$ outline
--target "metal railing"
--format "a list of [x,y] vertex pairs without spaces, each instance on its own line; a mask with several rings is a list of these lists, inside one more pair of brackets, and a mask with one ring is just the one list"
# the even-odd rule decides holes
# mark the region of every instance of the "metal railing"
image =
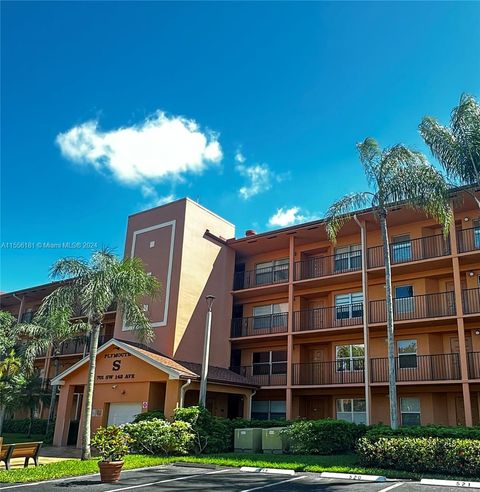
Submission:
[[347,273],[361,270],[362,266],[362,262],[361,251],[353,253],[341,253],[329,256],[316,256],[295,262],[295,280],[304,280],[339,274]]
[[[456,314],[454,291],[449,292],[428,294],[402,298],[397,298],[393,299],[394,320],[397,321],[452,316]],[[386,322],[386,300],[375,300],[369,302],[369,323],[379,323]]]
[[280,313],[276,314],[259,316],[236,318],[233,318],[231,322],[231,337],[234,338],[250,336],[274,334],[287,332],[288,326],[288,313]]
[[468,375],[469,379],[480,379],[480,352],[468,352],[467,355]]
[[[398,264],[439,257],[450,255],[450,243],[449,238],[442,235],[435,235],[394,243],[390,243],[390,252],[391,264]],[[378,246],[367,248],[368,264],[369,268],[381,267],[384,266],[384,262],[383,245]]]
[[[230,367],[230,370],[245,377],[254,383],[260,386],[285,386],[287,381],[286,370],[286,363],[276,363],[272,365],[266,364],[262,364],[251,366],[242,366]],[[281,372],[278,374],[274,374],[275,371]]]
[[364,364],[363,359],[354,359],[352,360],[342,360],[325,362],[303,363],[297,363],[293,364],[293,385],[326,385],[347,384],[364,383]]
[[480,313],[480,288],[475,288],[471,289],[462,289],[462,302],[463,310],[464,314],[469,314]]
[[298,311],[294,312],[293,325],[293,331],[300,331],[319,330],[321,329],[361,325],[363,322],[363,303],[355,303],[353,304],[330,307],[323,307],[312,309]]
[[[397,382],[423,381],[458,380],[461,378],[459,358],[459,354],[455,353],[450,353],[446,354],[424,355],[407,354],[395,357],[395,370]],[[387,358],[374,358],[370,360],[371,383],[375,383],[379,382],[384,383],[388,382],[388,377],[389,371]]]
[[[60,347],[60,355],[65,355],[82,354],[89,351],[90,337],[88,336],[78,336],[80,337],[75,337],[62,343]],[[99,335],[98,345],[99,347],[105,343],[112,338],[112,335]]]
[[284,265],[280,265],[264,268],[257,269],[249,271],[235,272],[234,277],[233,290],[239,290],[261,286],[263,286],[288,282],[289,276],[289,264]]
[[457,244],[458,252],[461,253],[473,251],[480,249],[480,227],[475,227],[467,229],[457,230]]

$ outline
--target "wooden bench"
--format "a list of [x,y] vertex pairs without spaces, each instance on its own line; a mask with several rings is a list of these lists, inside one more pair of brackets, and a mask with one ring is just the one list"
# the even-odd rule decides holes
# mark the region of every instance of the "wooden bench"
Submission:
[[25,458],[24,467],[28,467],[29,461],[31,459],[33,459],[35,466],[38,466],[38,457],[40,450],[41,446],[43,442],[27,442],[25,443],[18,443],[2,445],[0,449],[0,462],[4,462],[7,470],[11,469],[10,468],[10,460],[13,458]]

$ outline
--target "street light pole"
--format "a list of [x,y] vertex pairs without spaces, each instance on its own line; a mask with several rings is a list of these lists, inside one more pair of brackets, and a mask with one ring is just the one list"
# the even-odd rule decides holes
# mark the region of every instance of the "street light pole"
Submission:
[[206,324],[205,329],[204,348],[202,366],[201,380],[200,384],[199,401],[199,406],[205,408],[206,406],[207,381],[209,361],[210,340],[211,332],[212,312],[212,308],[215,297],[211,295],[206,296],[207,308]]

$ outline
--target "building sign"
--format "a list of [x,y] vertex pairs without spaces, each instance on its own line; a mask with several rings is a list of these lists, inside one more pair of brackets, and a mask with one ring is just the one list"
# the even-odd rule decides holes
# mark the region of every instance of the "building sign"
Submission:
[[132,356],[130,353],[122,351],[122,352],[107,353],[103,357],[104,361],[98,371],[101,373],[96,376],[97,381],[114,381],[125,380],[129,381],[135,379],[135,373],[130,372],[126,373],[122,371],[124,360]]

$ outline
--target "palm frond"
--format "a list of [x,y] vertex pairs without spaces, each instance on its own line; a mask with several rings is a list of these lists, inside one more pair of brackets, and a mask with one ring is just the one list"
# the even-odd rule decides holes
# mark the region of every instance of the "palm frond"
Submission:
[[376,190],[378,189],[379,176],[382,153],[380,148],[376,140],[368,136],[363,142],[357,144],[357,148],[359,152],[360,160],[363,166],[369,185]]
[[331,205],[327,211],[325,217],[325,225],[328,237],[334,243],[336,242],[336,238],[340,229],[353,217],[355,211],[375,203],[375,199],[376,195],[370,192],[360,192],[347,195]]

